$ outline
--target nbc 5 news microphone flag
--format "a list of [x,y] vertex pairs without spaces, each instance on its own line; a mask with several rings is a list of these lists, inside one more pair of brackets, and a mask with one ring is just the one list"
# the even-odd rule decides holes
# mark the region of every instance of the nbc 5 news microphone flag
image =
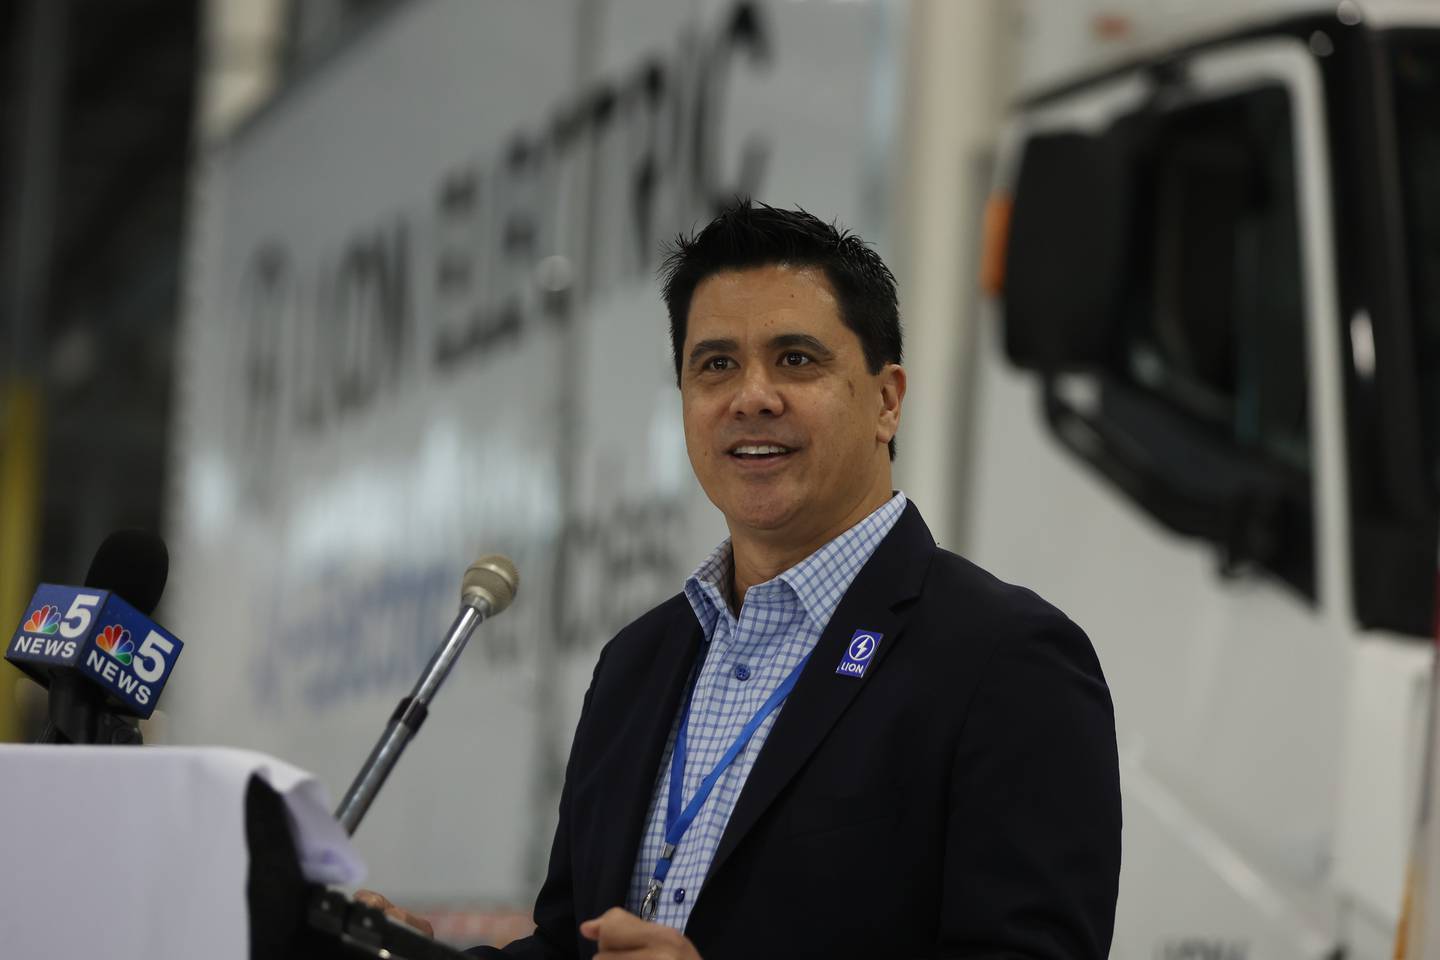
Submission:
[[43,683],[53,670],[66,669],[81,672],[93,683],[106,691],[110,700],[122,712],[143,719],[150,716],[184,643],[112,592],[81,587],[40,584],[7,648],[5,659]]

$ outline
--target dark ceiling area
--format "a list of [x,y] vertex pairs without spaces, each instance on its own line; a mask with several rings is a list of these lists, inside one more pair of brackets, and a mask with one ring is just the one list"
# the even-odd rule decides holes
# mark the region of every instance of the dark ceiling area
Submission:
[[[201,4],[195,0],[0,0],[0,32],[7,40],[0,55],[0,173],[7,187],[0,198],[2,283],[14,285],[20,243],[45,242],[33,280],[37,305],[18,344],[9,316],[0,327],[0,346],[9,357],[0,377],[18,368],[40,385],[44,444],[38,576],[49,581],[79,582],[97,545],[109,530],[128,525],[161,531],[172,384],[201,38]],[[39,190],[46,229],[16,233],[27,191]],[[50,104],[49,123],[34,124],[35,104]],[[49,131],[37,146],[35,130]],[[1,303],[12,304],[9,286]]]

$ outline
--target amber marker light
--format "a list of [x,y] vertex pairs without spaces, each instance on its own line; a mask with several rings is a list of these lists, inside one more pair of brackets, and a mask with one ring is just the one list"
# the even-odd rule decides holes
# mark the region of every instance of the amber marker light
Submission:
[[1012,198],[1007,194],[995,194],[990,197],[985,207],[983,223],[983,243],[980,267],[980,282],[982,291],[986,296],[998,298],[1003,293],[1005,276],[1005,260],[1013,203]]

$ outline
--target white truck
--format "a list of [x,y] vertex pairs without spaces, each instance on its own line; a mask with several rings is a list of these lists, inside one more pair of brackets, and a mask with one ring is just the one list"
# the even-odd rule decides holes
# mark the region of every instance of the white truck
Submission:
[[1257,14],[1227,3],[1184,19],[1181,34],[1160,30],[1156,3],[1099,21],[1102,31],[1138,36],[1128,61],[1024,90],[1001,145],[988,223],[988,315],[980,326],[964,550],[1003,577],[1032,584],[1083,624],[1095,641],[1115,695],[1125,803],[1124,863],[1114,957],[1380,958],[1391,953],[1414,821],[1432,650],[1440,454],[1440,4],[1343,4]]
[[[181,356],[170,539],[176,563],[163,620],[188,642],[166,702],[179,738],[265,749],[316,771],[338,796],[453,613],[459,574],[477,552],[510,551],[522,570],[519,600],[478,637],[357,837],[377,887],[417,908],[451,908],[444,935],[470,944],[499,934],[485,923],[528,904],[543,868],[568,741],[598,646],[623,622],[669,594],[724,531],[688,472],[653,269],[657,241],[700,220],[727,191],[825,212],[875,241],[902,277],[913,381],[900,438],[899,478],[947,545],[1058,603],[1091,633],[1115,693],[1125,802],[1124,868],[1113,956],[1127,959],[1383,957],[1391,952],[1417,798],[1431,648],[1440,418],[1440,5],[1034,1],[987,8],[1021,15],[1005,41],[963,29],[979,0],[608,0],[429,0],[397,6],[203,159]],[[988,107],[982,59],[1018,57],[1022,94],[998,153],[991,279],[996,287],[965,367],[953,323],[971,304],[931,277],[965,263],[964,160],[943,123]]]

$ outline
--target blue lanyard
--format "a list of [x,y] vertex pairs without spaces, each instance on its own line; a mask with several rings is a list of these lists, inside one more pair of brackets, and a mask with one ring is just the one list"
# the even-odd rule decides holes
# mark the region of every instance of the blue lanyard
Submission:
[[714,786],[768,716],[775,711],[793,690],[809,658],[806,654],[742,729],[735,740],[704,779],[689,804],[682,809],[683,776],[686,763],[688,723],[694,684],[688,693],[672,756],[665,824],[666,828],[663,846],[641,906],[640,916],[652,921],[658,911],[659,895],[679,842],[708,798]]

